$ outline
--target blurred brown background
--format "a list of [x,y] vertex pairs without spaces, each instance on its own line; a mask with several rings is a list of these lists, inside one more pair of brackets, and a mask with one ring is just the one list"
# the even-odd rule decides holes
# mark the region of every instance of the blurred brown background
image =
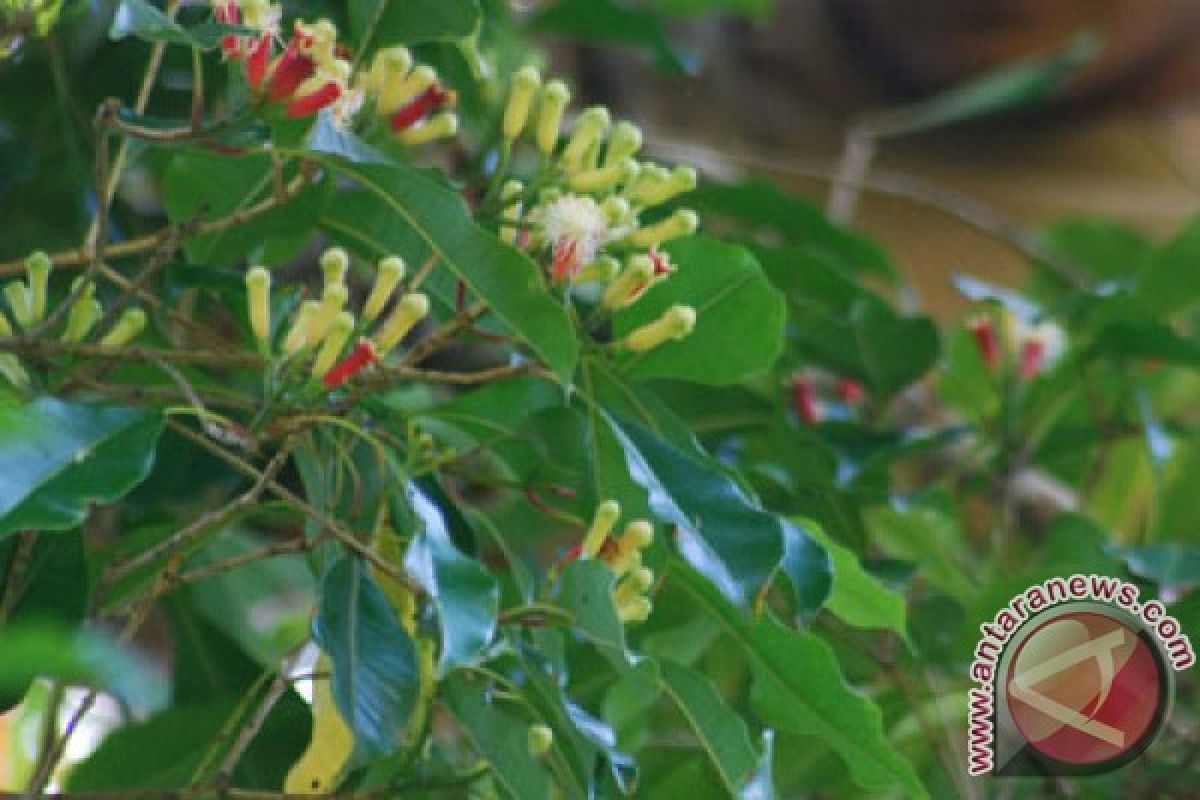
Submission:
[[[795,174],[836,166],[847,123],[855,114],[919,98],[1017,58],[1060,50],[1082,31],[1098,36],[1103,49],[1051,106],[883,143],[874,163],[879,173],[901,173],[973,199],[1031,229],[1066,216],[1103,215],[1161,238],[1195,213],[1200,190],[1200,0],[780,0],[767,21],[731,20],[685,24],[672,35],[701,56],[695,76],[653,75],[635,59],[583,51],[570,56],[587,92],[644,123],[653,140],[706,146],[695,158],[713,157],[710,167],[734,169],[749,165],[823,204],[829,184]],[[1026,261],[1002,243],[919,203],[865,193],[856,222],[885,243],[917,289],[923,305],[941,314],[956,312],[963,305],[947,281],[950,271],[966,271],[1008,284],[1020,283]]]

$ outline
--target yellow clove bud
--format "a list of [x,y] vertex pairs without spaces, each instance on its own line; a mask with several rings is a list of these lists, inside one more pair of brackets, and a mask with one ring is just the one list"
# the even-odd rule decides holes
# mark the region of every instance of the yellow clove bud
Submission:
[[574,279],[575,283],[584,283],[597,281],[602,282],[612,281],[620,272],[620,264],[616,259],[607,255],[599,257],[591,263],[584,266],[576,275]]
[[628,242],[633,246],[639,248],[655,247],[665,241],[694,233],[698,229],[699,220],[698,216],[694,211],[687,209],[679,209],[666,218],[654,224],[637,230],[628,237]]
[[554,740],[553,730],[549,727],[543,724],[534,724],[529,727],[528,732],[528,749],[530,754],[536,757],[543,756],[549,752],[553,746]]
[[250,269],[246,274],[245,279],[247,290],[247,299],[251,328],[260,345],[268,342],[270,337],[271,317],[270,298],[271,274],[262,266]]
[[620,516],[620,505],[614,500],[607,500],[599,505],[595,512],[592,523],[584,539],[581,550],[581,557],[586,558],[594,558],[600,551]]
[[535,133],[536,143],[540,151],[545,155],[550,155],[554,150],[559,140],[562,116],[571,98],[570,91],[562,81],[555,80],[547,83],[542,90]]
[[611,310],[621,309],[630,305],[640,297],[643,290],[654,278],[654,265],[652,260],[643,253],[631,258],[627,266],[607,287],[602,298],[602,306]]
[[4,287],[4,293],[14,319],[19,327],[26,330],[34,326],[34,321],[30,296],[24,281],[12,281]]
[[381,260],[378,265],[375,282],[365,304],[362,314],[363,321],[370,324],[378,317],[390,299],[396,287],[403,278],[405,271],[405,263],[399,256],[388,256]]
[[450,137],[458,134],[458,117],[453,111],[443,111],[433,116],[418,127],[406,129],[398,134],[399,140],[407,146],[418,146],[440,138]]
[[575,191],[582,192],[589,192],[602,191],[611,188],[617,184],[628,181],[635,177],[639,168],[636,162],[631,159],[627,158],[619,162],[600,167],[582,170],[573,174],[570,178],[570,188]]
[[135,308],[125,310],[116,323],[100,341],[101,346],[113,348],[123,347],[139,335],[145,328],[147,321],[147,314],[141,309]]
[[621,581],[613,592],[613,601],[615,605],[620,606],[624,604],[634,597],[645,593],[653,585],[654,575],[653,571],[645,567],[640,567],[628,573],[625,578]]
[[296,314],[291,328],[285,340],[283,350],[288,355],[293,355],[309,345],[309,334],[314,320],[320,309],[321,303],[314,301],[306,301],[300,308]]
[[564,151],[562,161],[567,173],[574,173],[588,166],[589,157],[597,147],[609,128],[610,116],[606,107],[594,106],[581,113],[575,122],[571,136]]
[[31,318],[36,323],[44,319],[47,307],[48,278],[52,267],[52,263],[48,255],[41,251],[36,251],[25,260],[29,289]]
[[646,165],[637,180],[624,192],[631,203],[637,206],[646,207],[658,205],[695,188],[698,180],[696,171],[692,167],[680,166],[669,172],[659,165]]
[[413,61],[411,53],[406,47],[399,46],[381,50],[377,53],[365,78],[358,87],[377,95],[378,103],[382,105],[383,96],[389,86],[400,84],[410,71]]
[[404,105],[431,86],[437,81],[437,74],[430,66],[422,65],[413,69],[406,75],[398,79],[392,79],[382,88],[377,105],[380,115],[389,115],[401,109]]
[[520,136],[527,123],[535,96],[541,84],[541,78],[536,68],[527,65],[516,72],[513,78],[508,101],[503,117],[502,130],[504,138],[511,141]]
[[305,346],[315,346],[323,340],[337,316],[342,311],[348,298],[348,292],[345,285],[335,284],[326,287],[323,292],[319,307],[312,319],[308,328]]
[[68,343],[77,343],[82,342],[102,315],[102,309],[98,301],[89,293],[73,304],[68,314],[66,329],[62,337],[62,341]]
[[620,576],[637,569],[641,566],[641,551],[653,541],[653,527],[647,520],[634,520],[628,525],[623,533],[614,540],[615,544],[612,554],[607,556],[607,562],[614,572]]
[[320,264],[324,277],[325,286],[343,284],[350,264],[349,256],[345,249],[337,246],[326,250],[320,258]]
[[694,328],[696,320],[696,310],[690,306],[676,305],[669,309],[657,320],[637,328],[626,337],[623,342],[624,346],[635,352],[643,352],[654,348],[670,340],[681,340],[690,334]]
[[429,312],[429,301],[426,295],[418,292],[404,295],[391,314],[385,321],[376,338],[377,351],[381,358],[393,349],[416,324]]
[[614,126],[610,135],[605,156],[605,164],[615,164],[633,157],[641,148],[643,139],[641,130],[634,124],[628,121],[621,121]]
[[622,623],[630,624],[644,622],[653,610],[653,606],[650,600],[643,595],[635,595],[616,607],[618,617]]
[[323,341],[312,368],[312,374],[314,378],[321,378],[333,367],[353,332],[355,323],[354,315],[346,311],[341,311],[335,317]]

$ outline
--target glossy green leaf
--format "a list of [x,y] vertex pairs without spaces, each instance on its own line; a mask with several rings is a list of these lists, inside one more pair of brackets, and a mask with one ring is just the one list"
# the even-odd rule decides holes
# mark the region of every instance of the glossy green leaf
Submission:
[[938,510],[930,508],[915,507],[905,510],[886,508],[869,509],[867,516],[872,541],[890,556],[916,562],[922,574],[935,586],[965,604],[975,593],[974,583],[967,566],[970,558],[956,520]]
[[753,700],[757,714],[770,726],[793,733],[814,736],[836,752],[858,785],[869,792],[903,791],[908,798],[929,797],[911,764],[890,746],[882,726],[882,714],[876,704],[847,685],[831,648],[815,635],[785,627],[768,613],[753,622],[729,603],[701,576],[681,565],[670,573],[702,609],[717,619],[748,662],[754,675]]
[[681,304],[693,307],[698,314],[694,331],[683,340],[667,342],[646,353],[632,354],[622,364],[622,371],[632,377],[667,377],[714,385],[733,384],[767,370],[781,354],[786,310],[784,297],[770,285],[753,257],[743,248],[698,236],[672,242],[664,248],[678,268],[672,277],[647,291],[643,299],[614,317],[614,336],[619,337],[660,317],[670,306]]
[[939,353],[939,337],[933,322],[925,316],[901,316],[878,296],[860,287],[836,269],[820,261],[796,261],[788,271],[789,279],[795,289],[787,294],[793,310],[791,321],[800,355],[842,375],[860,380],[872,394],[890,396],[916,381],[934,365]]
[[439,670],[444,674],[455,667],[476,663],[491,640],[496,628],[499,598],[499,590],[495,580],[486,568],[457,549],[451,540],[441,512],[416,484],[409,484],[406,494],[417,528],[404,559],[405,569],[429,594],[437,609],[441,640]]
[[543,800],[550,796],[552,784],[541,762],[530,753],[528,745],[528,722],[520,716],[520,706],[502,704],[489,688],[485,680],[458,673],[450,675],[441,685],[440,692],[447,709],[461,727],[475,750],[492,765],[496,782],[508,798],[515,800]]
[[167,685],[162,674],[137,653],[121,645],[105,634],[92,630],[66,630],[53,624],[24,623],[7,626],[0,631],[0,651],[5,655],[0,661],[0,691],[19,690],[35,677],[59,679],[70,685],[83,685],[109,692],[133,706],[152,709],[162,706],[167,701]]
[[1131,275],[1143,266],[1152,248],[1149,238],[1142,233],[1113,221],[1099,217],[1074,217],[1054,222],[1043,231],[1040,237],[1048,248],[1061,258],[1084,269],[1101,279],[1116,279]]
[[1089,351],[1093,354],[1122,360],[1155,359],[1171,364],[1193,367],[1200,366],[1200,344],[1181,336],[1168,325],[1151,322],[1142,324],[1114,323],[1105,326],[1096,337]]
[[623,449],[629,473],[649,494],[650,509],[662,520],[675,526],[675,544],[684,558],[735,604],[747,605],[779,566],[783,556],[783,536],[781,519],[765,511],[736,484],[713,467],[681,451],[634,423],[612,421],[613,430]]
[[795,598],[797,614],[801,621],[809,621],[827,601],[835,580],[836,563],[831,557],[826,537],[819,538],[813,535],[813,530],[819,530],[819,525],[786,521],[782,525],[785,545],[781,571],[790,584]]
[[351,557],[344,557],[331,567],[322,584],[320,606],[313,626],[314,640],[333,661],[332,689],[339,713],[354,733],[357,751],[365,756],[383,756],[395,751],[401,731],[414,709],[420,681],[415,646],[388,600],[360,561]]
[[79,404],[43,397],[25,405],[0,407],[0,538],[22,530],[55,531],[74,527],[86,518],[90,503],[107,504],[118,500],[146,478],[154,462],[155,450],[163,423],[161,416],[119,407]]
[[815,523],[801,520],[796,523],[802,525],[807,533],[825,549],[832,561],[833,567],[832,589],[825,606],[842,621],[859,628],[893,630],[903,638],[907,636],[905,599],[889,589],[864,569],[858,558],[853,552],[834,541]]
[[1179,543],[1161,543],[1123,550],[1122,555],[1131,572],[1172,591],[1186,591],[1200,584],[1200,547]]
[[758,764],[759,757],[752,744],[744,721],[727,704],[707,677],[691,669],[664,659],[659,664],[663,689],[676,705],[708,755],[722,782],[731,795],[736,795],[750,780]]
[[[376,242],[381,230],[378,226],[364,227],[364,220],[384,218],[387,227],[409,228],[419,241],[440,259],[440,267],[447,268],[473,292],[557,374],[568,381],[574,370],[580,348],[574,327],[561,304],[552,298],[536,265],[528,257],[501,242],[474,222],[461,196],[421,172],[408,167],[352,164],[332,157],[323,157],[328,165],[355,181],[372,199],[379,216],[343,221],[348,233],[366,243]],[[411,253],[399,252],[402,257],[411,258]],[[397,253],[394,249],[378,255]]]
[[477,28],[480,22],[481,12],[478,0],[349,0],[350,38],[369,53],[380,48],[436,41],[454,41],[470,36]]
[[620,662],[626,659],[624,627],[617,615],[611,597],[615,582],[615,575],[602,561],[577,559],[568,564],[559,577],[555,598],[555,602],[571,614],[575,628],[610,657]]

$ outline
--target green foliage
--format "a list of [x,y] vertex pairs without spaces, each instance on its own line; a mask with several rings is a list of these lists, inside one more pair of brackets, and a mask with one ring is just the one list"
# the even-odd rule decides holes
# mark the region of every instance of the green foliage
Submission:
[[[86,9],[19,44],[0,72],[0,208],[7,222],[0,308],[0,644],[0,740],[18,791],[273,795],[296,776],[353,796],[553,798],[999,797],[1009,786],[961,783],[967,668],[982,623],[1032,582],[1076,572],[1115,575],[1162,599],[1188,632],[1200,624],[1196,424],[1200,221],[1162,242],[1106,219],[1072,218],[1015,238],[1038,255],[1023,286],[995,286],[985,271],[952,279],[971,310],[955,320],[898,308],[903,270],[880,244],[760,174],[722,183],[646,159],[633,127],[570,103],[555,129],[553,76],[530,73],[541,34],[647,54],[661,68],[681,73],[699,63],[673,43],[675,18],[723,12],[769,23],[773,4],[762,0],[562,0],[519,14],[496,0],[320,0],[285,5],[266,74],[256,75],[247,48],[273,25],[246,2],[233,26],[208,7],[128,0]],[[936,96],[856,121],[880,141],[1034,104],[1054,94],[1091,51],[1083,43],[1007,67]],[[1126,771],[1083,784],[1067,777],[1049,789],[1097,799],[1188,792],[1195,679],[1178,674],[1176,723]],[[92,747],[48,723],[77,707],[80,688]],[[52,252],[49,276],[24,262],[33,247]]]

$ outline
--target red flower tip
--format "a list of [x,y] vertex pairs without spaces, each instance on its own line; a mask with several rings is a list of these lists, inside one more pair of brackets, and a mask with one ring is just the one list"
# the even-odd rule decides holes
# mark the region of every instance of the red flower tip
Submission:
[[337,388],[347,382],[363,369],[376,361],[378,357],[374,347],[370,340],[366,338],[360,338],[355,347],[347,357],[328,371],[323,377],[323,383],[326,388],[331,389]]
[[791,387],[793,407],[800,419],[808,425],[817,425],[820,421],[821,415],[814,384],[810,379],[798,375],[793,378]]
[[293,118],[299,118],[311,115],[337,101],[342,93],[342,85],[330,80],[319,89],[307,95],[296,98],[289,103],[286,110],[286,116]]
[[314,74],[316,67],[313,60],[302,52],[298,40],[301,36],[297,33],[289,43],[287,48],[277,61],[272,71],[268,87],[268,94],[271,100],[278,102],[291,97],[298,86]]
[[391,116],[389,122],[393,131],[400,132],[408,129],[444,105],[452,105],[455,98],[454,92],[443,89],[435,83],[424,90]]
[[848,405],[859,405],[865,398],[865,390],[862,384],[852,379],[841,379],[838,385],[838,394],[842,401]]
[[[240,25],[241,17],[240,8],[235,0],[230,0],[219,5],[214,8],[214,17],[216,22],[227,25]],[[240,36],[229,34],[221,37],[220,45],[225,58],[232,60],[238,60],[244,55]]]
[[969,322],[968,328],[974,337],[982,358],[987,366],[994,369],[1000,365],[1001,355],[994,325],[991,319],[987,317],[978,317]]
[[1030,339],[1025,342],[1021,348],[1019,371],[1020,377],[1025,380],[1033,378],[1042,368],[1045,352],[1044,342],[1038,339]]
[[577,243],[574,239],[562,240],[555,244],[553,253],[552,270],[555,281],[562,281],[573,275],[579,266],[577,256]]
[[270,61],[271,49],[271,33],[263,33],[257,41],[251,41],[247,48],[246,69],[247,81],[251,87],[256,88],[261,86],[266,76]]
[[666,257],[658,252],[655,248],[651,248],[647,254],[653,265],[653,273],[654,277],[660,277],[671,274],[674,270]]

